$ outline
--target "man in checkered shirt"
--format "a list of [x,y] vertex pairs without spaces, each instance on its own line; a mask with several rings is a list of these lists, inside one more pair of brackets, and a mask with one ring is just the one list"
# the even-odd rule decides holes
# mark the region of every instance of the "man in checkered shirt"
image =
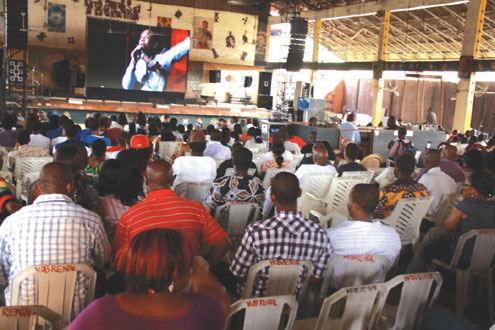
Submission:
[[[74,203],[69,196],[73,193],[74,182],[71,170],[67,165],[53,162],[45,165],[41,171],[39,184],[42,194],[34,201],[33,205],[26,206],[6,219],[0,227],[0,288],[4,289],[6,305],[11,305],[10,297],[11,291],[10,282],[14,276],[28,267],[42,265],[76,264],[80,263],[102,267],[107,261],[110,253],[110,248],[101,219],[98,215]],[[77,274],[72,313],[72,318],[76,316],[85,306],[88,281],[83,275]],[[35,283],[32,276],[21,283],[19,302],[13,302],[14,305],[35,305]],[[44,272],[61,272],[65,267],[39,268]],[[61,291],[53,294],[63,294]]]
[[[242,288],[246,281],[249,268],[260,261],[272,259],[291,260],[309,260],[314,264],[314,270],[310,279],[313,284],[324,275],[330,254],[330,243],[324,228],[320,225],[302,217],[301,213],[297,211],[297,199],[301,194],[298,178],[294,174],[287,172],[281,172],[274,177],[271,187],[271,197],[275,204],[278,211],[273,218],[260,222],[253,223],[247,227],[240,246],[230,267],[230,271],[238,278],[238,293],[242,294]],[[261,271],[255,284],[251,296],[263,296],[268,277],[268,268]],[[295,294],[299,296],[302,284],[299,280]],[[306,276],[304,271],[302,278]]]

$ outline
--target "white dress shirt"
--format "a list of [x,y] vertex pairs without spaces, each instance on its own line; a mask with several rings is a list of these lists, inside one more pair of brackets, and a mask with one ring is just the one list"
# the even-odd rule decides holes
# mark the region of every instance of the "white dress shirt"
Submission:
[[176,175],[174,187],[183,182],[213,182],[216,176],[216,163],[214,159],[210,157],[202,156],[183,156],[175,159],[173,166],[174,175]]
[[300,154],[300,147],[295,143],[287,141],[284,142],[284,146],[286,150],[287,151],[288,151],[293,154]]
[[431,215],[435,213],[439,206],[441,199],[444,194],[454,194],[457,190],[457,186],[455,182],[449,175],[442,171],[441,171],[440,167],[434,167],[422,176],[418,182],[424,185],[427,189],[430,195],[433,196],[433,200],[427,213],[427,215]]
[[231,159],[231,149],[221,144],[221,142],[217,141],[211,141],[207,143],[206,148],[204,152],[204,156],[212,157],[213,159],[220,160],[226,160]]
[[330,165],[322,166],[315,164],[302,164],[298,169],[295,173],[295,174],[299,180],[300,183],[302,183],[303,179],[306,174],[311,174],[315,173],[322,174],[332,174],[337,173],[337,171],[334,166]]
[[[391,266],[399,254],[401,249],[401,244],[399,234],[392,228],[385,225],[378,221],[370,222],[355,220],[346,221],[335,227],[330,228],[327,232],[330,240],[331,250],[330,260],[338,256],[353,255],[351,256],[372,255],[379,255],[387,258]],[[332,276],[331,286],[335,288],[341,288],[342,279],[345,275],[345,262],[335,265]],[[380,271],[388,271],[381,263],[376,263]],[[376,281],[381,277],[378,275]]]
[[30,146],[37,146],[42,147],[50,151],[51,141],[48,137],[46,137],[41,134],[31,134],[30,137],[30,142],[27,144]]

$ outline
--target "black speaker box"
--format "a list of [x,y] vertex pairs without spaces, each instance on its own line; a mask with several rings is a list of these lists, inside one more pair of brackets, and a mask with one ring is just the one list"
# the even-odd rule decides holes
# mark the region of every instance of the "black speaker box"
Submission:
[[64,60],[57,62],[53,63],[53,73],[54,71],[53,80],[54,82],[56,87],[62,87],[67,88],[70,86],[71,80],[71,73],[69,60]]
[[243,81],[244,81],[243,87],[247,88],[250,87],[251,87],[253,80],[254,79],[250,76],[245,76]]
[[221,81],[221,71],[219,70],[210,70],[209,73],[209,82],[212,83],[220,83]]
[[258,98],[257,107],[261,108],[265,108],[269,110],[271,110],[273,105],[273,97],[269,95],[258,95]]
[[15,49],[27,49],[27,24],[28,20],[27,11],[27,0],[4,0],[5,25],[6,27],[5,36],[6,48]]
[[291,26],[291,32],[290,42],[286,66],[286,71],[299,71],[302,67],[305,48],[306,39],[308,28],[308,24],[307,19],[299,17],[293,17],[290,22]]
[[265,95],[270,95],[271,87],[272,73],[270,72],[260,72],[259,75],[259,83],[258,94]]

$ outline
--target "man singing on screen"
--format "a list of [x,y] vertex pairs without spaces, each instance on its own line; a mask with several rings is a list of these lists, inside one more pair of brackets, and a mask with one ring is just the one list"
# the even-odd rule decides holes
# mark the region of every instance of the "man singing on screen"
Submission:
[[190,46],[190,38],[188,37],[179,43],[167,50],[166,48],[160,48],[156,41],[153,41],[153,32],[146,28],[140,35],[138,44],[135,49],[131,52],[131,60],[122,79],[122,87],[125,89],[132,89],[137,80],[142,86],[141,90],[150,91],[164,91],[166,82],[166,78],[171,68],[172,64],[180,59],[189,52]]

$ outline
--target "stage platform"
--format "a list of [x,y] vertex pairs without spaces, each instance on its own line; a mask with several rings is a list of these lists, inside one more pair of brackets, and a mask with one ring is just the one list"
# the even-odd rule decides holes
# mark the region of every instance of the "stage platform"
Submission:
[[60,115],[64,114],[70,117],[75,123],[83,123],[86,117],[95,112],[99,112],[107,116],[118,115],[124,113],[130,116],[140,111],[149,116],[161,116],[165,114],[178,119],[179,124],[186,125],[190,123],[200,122],[203,126],[216,123],[220,117],[227,119],[233,116],[240,118],[252,118],[264,119],[270,117],[271,112],[263,108],[258,108],[253,105],[227,104],[204,105],[186,104],[188,105],[175,104],[163,105],[150,103],[84,99],[64,98],[54,98],[39,100],[32,100],[28,109],[35,109],[42,110],[46,112],[54,112]]

